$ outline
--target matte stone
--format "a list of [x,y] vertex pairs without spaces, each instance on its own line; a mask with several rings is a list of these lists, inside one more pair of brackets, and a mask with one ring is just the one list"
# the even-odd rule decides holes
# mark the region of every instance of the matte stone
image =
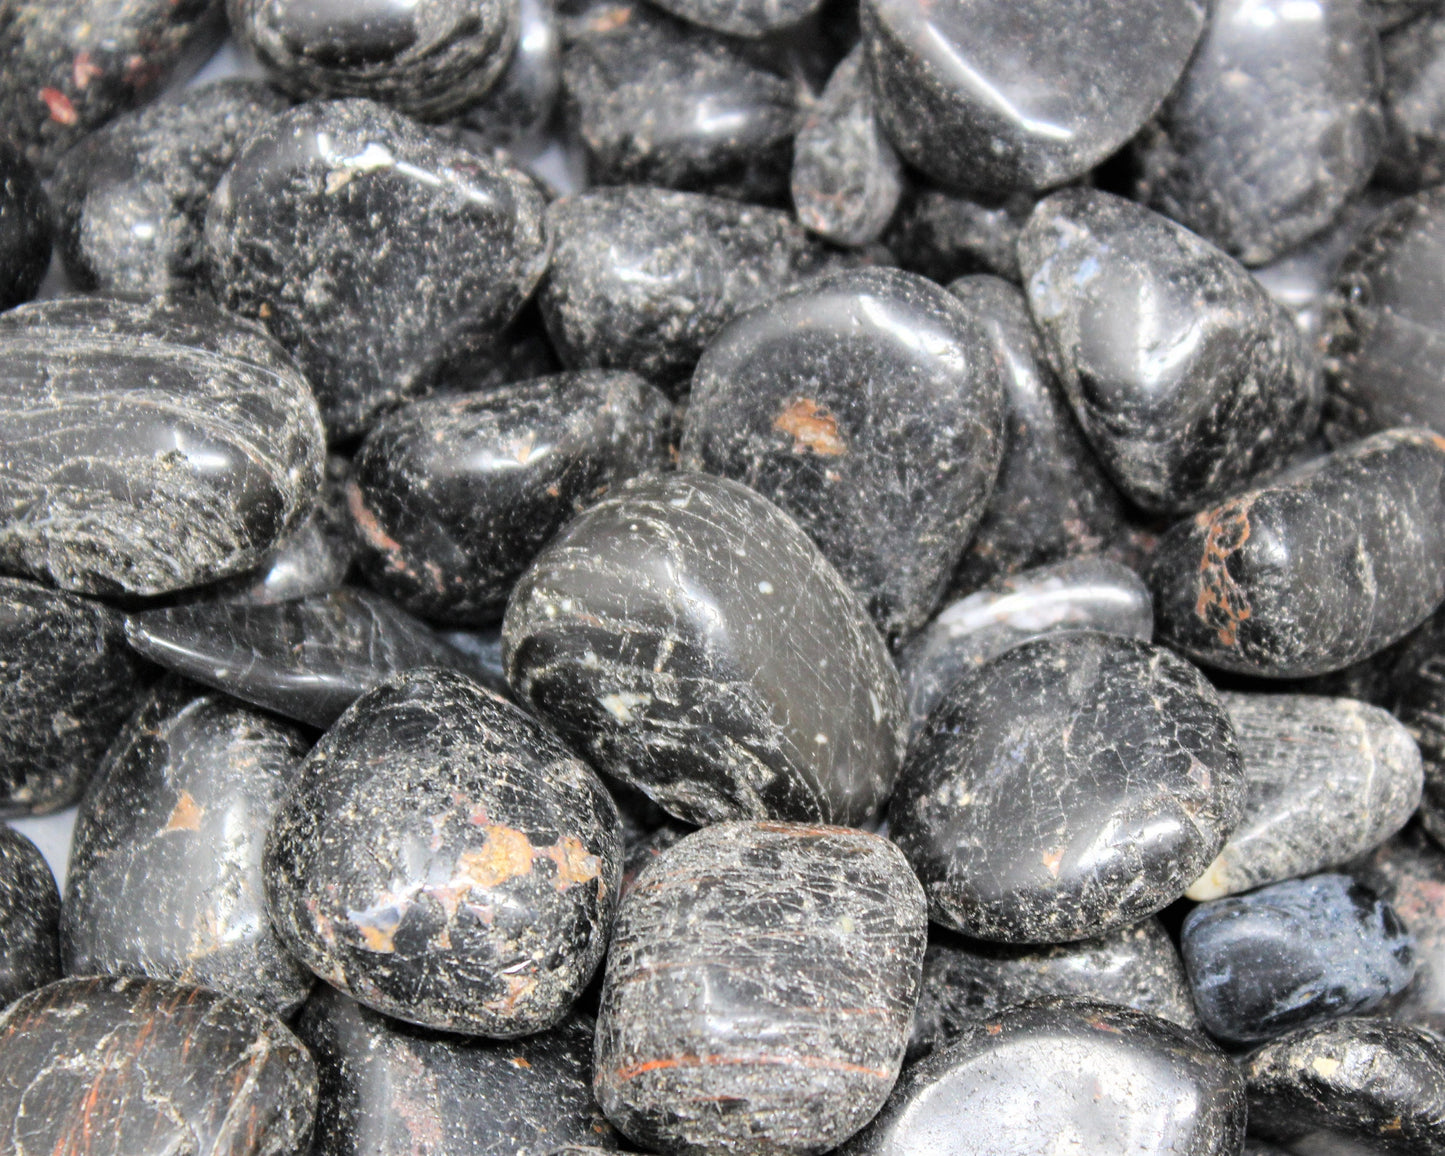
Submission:
[[1437,13],[1424,15],[1382,37],[1384,71],[1383,104],[1386,132],[1385,143],[1377,173],[1378,179],[1395,190],[1410,193],[1445,182],[1445,62],[1445,20]]
[[286,946],[319,976],[377,1011],[429,1028],[506,1038],[539,1032],[561,1021],[602,960],[619,892],[622,849],[617,809],[597,776],[530,716],[458,673],[425,668],[398,676],[367,693],[329,730],[306,760],[272,823],[265,850],[266,895],[272,920]]
[[1170,652],[1130,638],[1091,632],[1051,635],[1010,649],[948,692],[912,745],[890,807],[890,832],[924,882],[933,920],[978,938],[1017,943],[1056,943],[1092,937],[1155,913],[1177,898],[1210,862],[1239,821],[1245,780],[1231,725],[1217,695],[1199,671]]
[[201,602],[132,614],[126,621],[126,637],[136,650],[162,666],[249,703],[319,727],[329,727],[357,697],[393,675],[420,666],[472,669],[466,658],[421,623],[376,594],[360,589],[342,589],[289,602],[259,605],[227,602]]
[[1436,1156],[1445,1151],[1445,1046],[1423,1031],[1382,1019],[1347,1018],[1317,1027],[1300,1029],[1254,1050],[1241,1064],[1248,1092],[1250,1130],[1267,1139],[1285,1143],[1295,1152],[1351,1150],[1405,1156]]
[[497,1042],[429,1032],[381,1016],[320,984],[297,1021],[297,1032],[313,1051],[319,1071],[322,1092],[312,1156],[538,1156],[569,1140],[614,1152],[618,1140],[594,1101],[590,1090],[593,1024],[578,1016],[547,1032],[516,1041]]
[[1326,874],[1274,884],[1251,893],[1201,904],[1184,920],[1180,946],[1198,1013],[1211,1034],[1236,1044],[1268,1039],[1300,1026],[1371,1009],[1409,986],[1415,971],[1413,940],[1392,907],[1358,882],[1345,875]]
[[61,930],[62,957],[69,975],[142,975],[210,988],[286,1018],[302,1004],[313,982],[310,972],[288,954],[269,925],[264,905],[261,860],[266,831],[310,744],[298,729],[213,693],[200,693],[176,679],[167,681],[146,700],[117,739],[80,806],[72,839]]
[[1019,193],[999,203],[982,202],[944,190],[916,185],[906,192],[882,240],[900,266],[945,284],[963,275],[991,274],[1016,283],[1021,279],[1017,254],[1017,238],[1034,207],[1035,197]]
[[968,1027],[960,1039],[911,1066],[876,1120],[839,1156],[1020,1156],[1069,1151],[1184,1156],[1235,1156],[1243,1143],[1246,1110],[1243,1083],[1229,1060],[1199,1036],[1150,1015],[1098,1003],[1063,1001],[1012,1009]]
[[549,248],[542,228],[543,197],[533,181],[518,169],[470,151],[378,104],[355,100],[308,103],[272,119],[248,142],[212,197],[204,233],[218,299],[231,310],[262,320],[297,359],[316,391],[331,438],[342,441],[362,433],[380,412],[435,385],[449,362],[461,362],[496,339],[520,309],[546,269]]
[[1440,11],[1441,5],[1440,0],[1366,0],[1366,14],[1381,33],[1385,32],[1409,20],[1427,13]]
[[52,213],[49,201],[35,171],[19,150],[7,141],[0,141],[0,310],[8,309],[32,298],[40,288],[50,264],[52,241]]
[[1206,6],[1196,0],[944,0],[922,7],[910,0],[865,0],[862,7],[864,38],[884,126],[906,160],[943,185],[994,195],[1053,187],[1084,174],[1127,142],[1146,122],[1178,80],[1205,23]]
[[247,79],[228,79],[185,91],[176,98],[123,116],[83,140],[60,159],[50,186],[56,214],[58,247],[70,282],[76,289],[147,295],[189,287],[202,276],[202,228],[211,193],[242,147],[268,118],[287,107],[287,102],[262,83]]
[[127,648],[120,617],[104,605],[68,595],[28,581],[0,576],[0,814],[43,813],[68,805],[77,798],[134,704],[145,667]]
[[60,895],[48,864],[32,842],[11,828],[0,823],[0,1009],[28,992],[61,978],[59,946]]
[[554,0],[518,0],[519,32],[516,47],[505,70],[482,98],[462,111],[461,120],[466,127],[480,134],[486,142],[501,147],[518,147],[532,141],[546,130],[561,91],[561,30]]
[[1445,596],[1445,440],[1425,429],[1399,429],[1377,434],[1176,524],[1159,542],[1151,576],[1159,635],[1191,657],[1219,669],[1272,678],[1300,677],[1334,671],[1374,654],[1420,624]]
[[657,0],[659,7],[691,23],[735,36],[760,37],[798,24],[821,6],[822,0]]
[[571,517],[623,479],[667,465],[673,420],[672,404],[659,391],[630,373],[581,371],[536,379],[484,393],[423,399],[383,418],[370,431],[355,460],[347,498],[361,548],[360,565],[369,582],[418,615],[459,625],[479,625],[500,618],[512,586],[536,554]]
[[204,1156],[286,1156],[306,1149],[317,1105],[317,1072],[307,1050],[278,1018],[209,990],[155,980],[90,978],[62,980],[24,996],[0,1016],[0,1150],[19,1155],[83,1152],[90,1156],[135,1156],[186,1152]]
[[917,994],[927,926],[925,899],[902,854],[882,837],[843,828],[752,822],[711,826],[682,839],[645,870],[622,904],[611,945],[598,1022],[594,1085],[600,1104],[616,1127],[643,1146],[669,1153],[823,1153],[855,1133],[881,1107],[899,1074]]
[[1321,386],[1293,320],[1237,262],[1186,229],[1141,206],[1096,190],[1070,189],[1041,201],[1019,239],[1019,253],[1030,309],[1044,337],[1051,362],[1100,461],[1128,497],[1150,512],[1184,512],[1215,502],[1254,477],[1281,466],[1316,427],[1322,398]]
[[734,481],[684,473],[635,479],[574,519],[534,562],[515,588],[503,625],[504,661],[513,691],[600,769],[640,789],[677,818],[699,824],[742,817],[860,824],[888,797],[902,754],[906,719],[897,671],[858,599],[795,522],[766,499]]
[[993,489],[1003,447],[1004,406],[997,362],[984,334],[958,299],[926,279],[893,268],[840,271],[785,292],[728,324],[710,343],[695,369],[681,447],[681,467],[740,480],[793,516],[864,602],[875,622],[890,640],[906,638],[922,626],[936,606]]
[[198,300],[75,298],[31,304],[0,316],[0,565],[84,593],[158,594],[194,586],[251,569],[310,512],[321,483],[324,444],[315,402],[305,380],[269,337]]

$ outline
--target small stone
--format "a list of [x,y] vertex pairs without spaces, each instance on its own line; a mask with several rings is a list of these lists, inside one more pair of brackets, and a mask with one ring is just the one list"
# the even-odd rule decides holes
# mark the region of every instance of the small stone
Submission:
[[59,945],[60,895],[48,864],[32,842],[10,827],[0,823],[0,1009],[29,992],[57,980],[61,975]]
[[52,209],[38,176],[20,151],[7,141],[0,141],[0,312],[33,298],[44,279],[50,264],[52,243]]
[[753,822],[713,825],[684,838],[644,871],[622,905],[611,945],[598,1022],[594,1085],[601,1105],[616,1127],[641,1145],[671,1153],[818,1153],[831,1149],[861,1128],[886,1100],[902,1064],[926,940],[925,898],[901,854],[882,837],[844,828]]
[[458,673],[426,668],[398,676],[361,697],[309,754],[270,828],[264,862],[267,900],[273,925],[292,952],[322,978],[374,1009],[411,1023],[441,1030],[508,1038],[535,1033],[560,1023],[602,959],[619,892],[622,852],[616,806],[594,773],[530,716]]
[[1045,339],[1052,364],[1101,463],[1128,497],[1150,512],[1184,512],[1215,502],[1256,476],[1279,467],[1316,428],[1322,397],[1317,375],[1293,320],[1237,262],[1186,229],[1136,204],[1097,190],[1071,189],[1042,200],[1019,239],[1019,254],[1031,311]]
[[1245,780],[1231,725],[1217,695],[1198,670],[1169,652],[1134,639],[1092,632],[1051,635],[1010,649],[948,692],[912,745],[892,800],[889,830],[923,881],[934,921],[977,938],[1017,943],[1057,943],[1093,937],[1156,913],[1178,897],[1213,859],[1239,820]]
[[508,681],[516,694],[600,769],[641,790],[677,818],[699,825],[734,818],[767,818],[861,824],[887,799],[902,756],[905,720],[900,682],[886,647],[854,594],[792,519],[761,496],[734,481],[686,473],[634,479],[574,519],[533,563],[514,589],[502,630]]
[[531,142],[546,130],[561,91],[561,31],[554,0],[519,0],[519,33],[516,47],[504,72],[481,99],[460,112],[461,123],[481,136],[487,144],[510,149]]
[[72,839],[60,941],[66,972],[71,975],[141,975],[214,989],[285,1018],[299,1008],[312,984],[312,975],[288,954],[269,925],[263,901],[261,859],[267,829],[310,744],[298,729],[218,694],[199,693],[179,680],[170,680],[149,696],[118,738],[81,804]]
[[896,258],[899,266],[945,284],[965,275],[990,274],[1015,283],[1021,280],[1017,254],[1017,238],[1034,207],[1035,197],[1019,193],[1000,203],[982,202],[939,189],[916,185],[905,192],[900,205],[881,241]]
[[87,1156],[194,1153],[199,1156],[270,1156],[305,1151],[318,1103],[317,1071],[306,1049],[279,1019],[219,993],[157,980],[88,978],[62,980],[24,996],[0,1016],[0,1150],[14,1154],[86,1152]]
[[1383,649],[1421,623],[1445,597],[1445,439],[1427,430],[1399,429],[1377,434],[1176,524],[1159,542],[1151,577],[1159,635],[1194,659],[1222,670],[1271,678],[1303,677],[1338,670]]
[[1445,182],[1445,90],[1441,70],[1445,60],[1445,17],[1432,12],[1382,37],[1384,72],[1383,100],[1386,132],[1385,144],[1377,172],[1379,180],[1397,191],[1411,193]]
[[838,1156],[999,1156],[1003,1153],[1136,1153],[1140,1156],[1234,1156],[1243,1144],[1246,1110],[1243,1084],[1231,1061],[1201,1037],[1153,1016],[1100,1003],[1061,1001],[1011,1009],[969,1026],[958,1040],[910,1067],[877,1119]]

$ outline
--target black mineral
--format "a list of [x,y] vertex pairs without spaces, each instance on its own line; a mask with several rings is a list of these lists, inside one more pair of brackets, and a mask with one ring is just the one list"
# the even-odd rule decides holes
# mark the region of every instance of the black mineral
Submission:
[[0,310],[8,309],[34,297],[49,268],[52,246],[52,212],[49,200],[35,171],[19,150],[7,141],[0,141]]
[[54,877],[42,854],[29,839],[6,825],[0,823],[0,1009],[29,992],[61,978],[59,946],[60,897]]
[[519,0],[519,33],[516,47],[504,72],[480,100],[461,111],[461,123],[489,143],[502,147],[528,147],[548,126],[561,91],[561,31],[555,0]]
[[822,0],[655,0],[658,6],[691,23],[740,37],[760,37],[798,24],[822,6]]
[[1445,19],[1437,12],[1408,23],[1382,38],[1384,69],[1383,103],[1386,129],[1385,143],[1377,174],[1379,180],[1393,189],[1409,193],[1445,182],[1445,78],[1441,72],[1445,59]]
[[1020,279],[1016,240],[1037,199],[1029,194],[1016,194],[1000,201],[977,199],[916,183],[903,194],[902,201],[881,241],[902,267],[944,284],[970,274],[991,274],[1017,283]]

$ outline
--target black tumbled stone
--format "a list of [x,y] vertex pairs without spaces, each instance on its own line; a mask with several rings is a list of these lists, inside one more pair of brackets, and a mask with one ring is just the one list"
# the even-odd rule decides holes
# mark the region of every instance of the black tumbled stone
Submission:
[[993,198],[982,201],[944,190],[917,185],[906,191],[882,241],[901,267],[946,284],[964,275],[989,274],[1017,283],[1020,279],[1016,240],[1037,199],[1029,194],[1017,194],[996,202]]
[[478,102],[471,104],[460,113],[461,123],[490,143],[502,147],[525,147],[546,130],[561,91],[561,31],[555,0],[519,0],[519,33],[516,47],[503,73]]
[[29,992],[61,977],[59,945],[60,897],[52,872],[38,849],[24,835],[0,823],[0,1009]]
[[35,171],[19,150],[7,141],[0,141],[0,310],[8,309],[32,298],[38,290],[50,265],[52,242],[52,209],[48,198]]
[[1379,181],[1400,192],[1413,192],[1445,182],[1445,86],[1442,82],[1441,66],[1445,59],[1445,22],[1438,10],[1403,25],[1382,38],[1384,70],[1383,102],[1386,131],[1385,143],[1377,173]]

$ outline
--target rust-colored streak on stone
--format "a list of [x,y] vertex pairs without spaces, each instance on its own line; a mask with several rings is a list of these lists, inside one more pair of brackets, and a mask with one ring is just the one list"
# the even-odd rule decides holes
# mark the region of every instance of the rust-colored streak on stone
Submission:
[[1042,865],[1049,871],[1053,878],[1059,879],[1061,864],[1066,848],[1060,847],[1053,851],[1045,853],[1041,858]]
[[684,1055],[647,1061],[617,1069],[613,1075],[618,1081],[625,1082],[653,1071],[710,1066],[786,1066],[838,1071],[871,1076],[892,1083],[897,1073],[840,1060],[823,1057],[791,1055],[760,1055],[744,1056],[722,1055]]
[[588,852],[584,844],[574,836],[562,836],[555,845],[538,849],[536,854],[551,859],[556,865],[557,871],[554,885],[557,891],[565,891],[572,886],[586,883],[598,878],[601,871],[601,859]]
[[840,456],[846,452],[847,446],[839,431],[837,421],[829,411],[810,398],[797,398],[774,421],[774,428],[794,438],[793,453],[811,452],[821,456]]
[[51,120],[63,125],[72,126],[78,123],[79,115],[72,102],[63,92],[53,87],[45,87],[40,90],[39,97],[46,104]]
[[1195,609],[1196,616],[1215,631],[1221,645],[1232,647],[1237,643],[1240,624],[1252,616],[1252,609],[1245,594],[1228,570],[1228,560],[1250,537],[1250,499],[1230,501],[1214,510],[1196,514],[1196,522],[1205,532],[1205,545],[1199,568],[1199,593]]
[[406,560],[402,544],[388,534],[366,502],[357,483],[352,480],[347,483],[346,496],[349,511],[358,530],[368,543],[384,556],[387,568],[421,582],[420,578],[414,569]]
[[511,879],[531,873],[535,848],[524,833],[508,827],[497,825],[485,825],[482,829],[487,840],[481,850],[463,852],[458,858],[456,875],[471,885],[486,888],[495,887]]
[[194,832],[200,830],[200,821],[204,814],[204,810],[187,791],[181,790],[166,826],[163,830],[167,832],[184,830]]
[[531,996],[537,985],[536,977],[513,974],[503,974],[502,978],[508,986],[508,992],[500,999],[489,1001],[483,1006],[507,1015],[513,1013],[518,1005]]

